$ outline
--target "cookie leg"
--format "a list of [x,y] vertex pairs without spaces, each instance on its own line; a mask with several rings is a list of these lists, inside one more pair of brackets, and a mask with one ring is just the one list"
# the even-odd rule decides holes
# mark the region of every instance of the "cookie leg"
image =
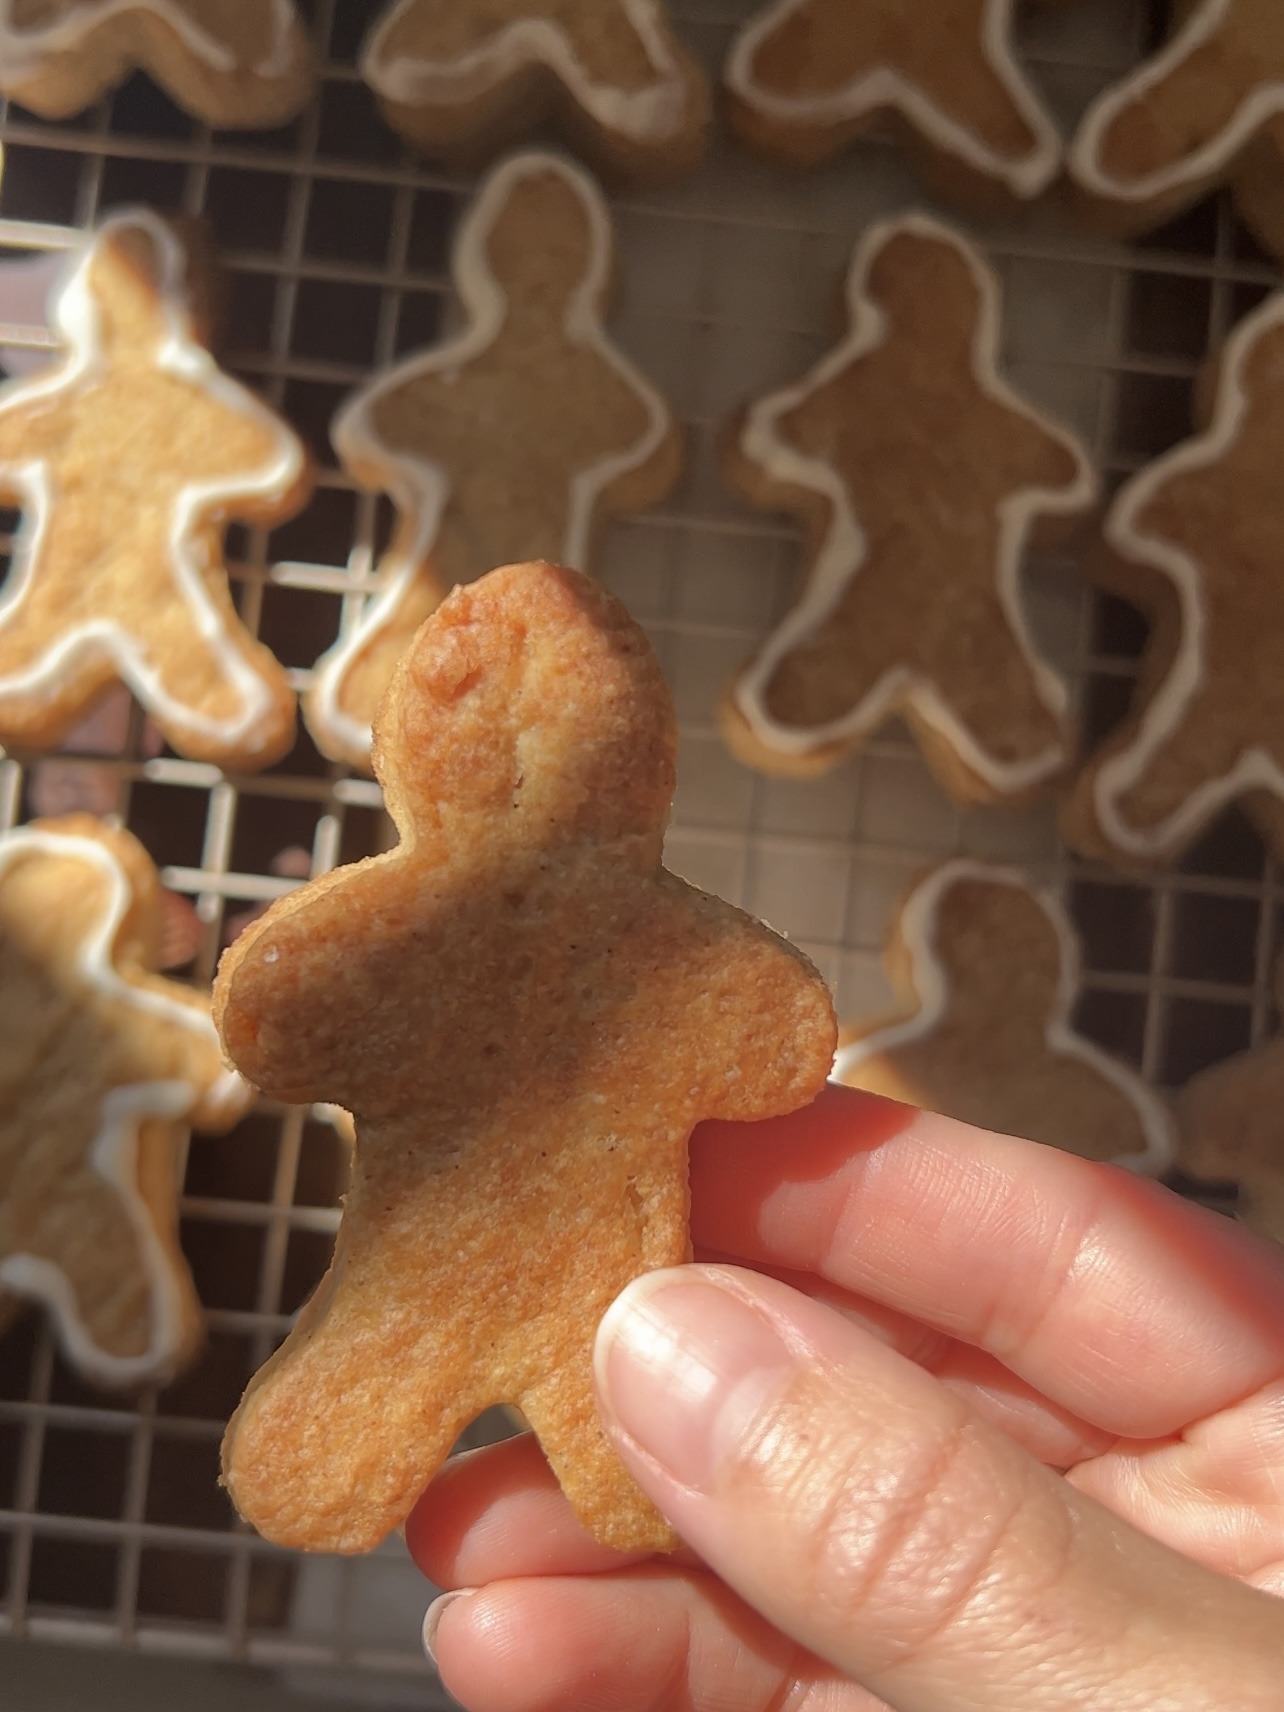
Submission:
[[28,598],[0,612],[0,742],[17,747],[49,748],[59,743],[116,675],[115,664],[99,645],[68,646],[68,636],[52,619],[47,607]]
[[[926,696],[915,698],[911,719],[930,765],[950,793],[964,800],[1002,800],[1024,796],[1049,783],[1068,766],[1072,757],[1072,740],[1067,718],[1054,708],[1059,689],[1049,673],[999,627],[997,620],[974,650],[966,640],[953,670],[938,666],[939,676]],[[941,703],[969,741],[961,741],[938,718]]]

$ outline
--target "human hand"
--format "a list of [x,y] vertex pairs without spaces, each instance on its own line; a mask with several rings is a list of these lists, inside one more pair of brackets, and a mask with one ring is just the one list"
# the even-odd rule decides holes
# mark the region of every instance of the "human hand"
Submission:
[[608,1430],[629,1467],[689,1543],[673,1559],[627,1560],[586,1539],[530,1438],[514,1440],[448,1464],[414,1512],[406,1532],[415,1560],[440,1586],[475,1590],[439,1603],[428,1622],[445,1685],[473,1712],[879,1712],[1264,1712],[1284,1706],[1284,1259],[1274,1247],[1132,1175],[833,1086],[805,1113],[749,1126],[706,1124],[692,1139],[693,1234],[701,1266],[647,1276],[624,1292],[598,1334],[599,1395]]

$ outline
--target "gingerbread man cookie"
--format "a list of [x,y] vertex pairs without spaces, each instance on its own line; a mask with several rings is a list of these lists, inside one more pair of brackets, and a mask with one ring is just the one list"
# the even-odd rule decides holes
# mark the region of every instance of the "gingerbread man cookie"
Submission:
[[0,1287],[5,1315],[23,1298],[46,1306],[66,1357],[88,1381],[111,1388],[164,1380],[193,1353],[203,1332],[199,1304],[178,1244],[176,1174],[181,1125],[226,1130],[247,1107],[250,1090],[223,1063],[205,995],[156,975],[163,923],[159,879],[142,846],[129,834],[82,814],[20,827],[0,838]]
[[[1179,1143],[1178,1166],[1191,1177],[1210,1184],[1235,1181],[1239,1186],[1239,1216],[1254,1229],[1284,1244],[1284,1035],[1277,1034],[1264,1044],[1214,1065],[1197,1075],[1176,1098]],[[1284,964],[1282,960],[1276,971],[1276,1014],[1284,1014]]]
[[145,70],[183,107],[212,126],[257,128],[282,124],[306,105],[314,85],[313,52],[292,0],[0,0],[0,93],[46,118],[63,118],[80,112],[122,81],[137,66]]
[[1169,45],[1105,93],[1090,107],[1068,156],[1070,173],[1090,214],[1110,231],[1127,236],[1157,225],[1223,183],[1231,184],[1239,211],[1265,244],[1284,255],[1284,8],[1275,0],[1189,0],[1176,10],[1179,23]]
[[1079,956],[1074,932],[1060,904],[1032,889],[1018,872],[955,859],[916,882],[900,905],[887,954],[887,968],[902,1003],[893,1018],[845,1028],[834,1069],[836,1080],[930,1109],[983,1128],[1019,1136],[1157,1175],[1171,1164],[1175,1148],[1171,1117],[1162,1100],[1137,1075],[1076,1033],[1069,1020],[1078,980]]
[[597,1322],[618,1291],[638,1273],[688,1258],[686,1140],[703,1118],[759,1118],[805,1105],[824,1085],[836,1037],[827,987],[804,957],[742,913],[685,885],[661,868],[661,846],[674,785],[675,721],[670,697],[645,635],[598,585],[573,572],[536,564],[508,567],[454,591],[418,632],[376,719],[375,765],[402,842],[394,851],[330,873],[280,901],[224,955],[216,983],[215,1014],[228,1053],[252,1081],[278,1098],[331,1101],[356,1115],[356,1156],[333,1266],[287,1341],[252,1383],[225,1439],[225,1478],[240,1513],[270,1539],[307,1550],[365,1551],[402,1520],[467,1423],[493,1403],[520,1405],[585,1526],[618,1549],[670,1546],[671,1534],[610,1453],[594,1409],[590,1351]]
[[552,114],[567,140],[603,171],[634,182],[667,179],[694,166],[705,149],[711,106],[704,74],[670,29],[660,0],[450,0],[396,0],[372,30],[362,51],[361,68],[392,126],[416,146],[438,156],[473,162],[528,133]]
[[801,382],[754,403],[737,423],[728,448],[728,476],[755,504],[799,515],[809,529],[810,563],[801,597],[732,686],[723,705],[724,733],[737,756],[766,771],[807,776],[823,772],[895,713],[906,717],[945,788],[962,800],[1017,801],[1049,783],[1072,759],[1067,689],[1035,651],[1021,607],[1021,562],[1038,526],[1083,512],[1094,502],[1095,481],[1087,456],[1071,436],[1017,398],[996,371],[1001,308],[998,283],[978,254],[951,229],[916,214],[872,228],[856,254],[848,284],[851,331]]
[[926,156],[929,173],[941,189],[990,200],[997,195],[1028,202],[1045,190],[1060,170],[1064,147],[1052,118],[1015,57],[1012,0],[814,0],[774,0],[734,40],[724,72],[732,126],[744,142],[766,154],[807,166],[825,161],[886,116],[894,118]]
[[177,752],[232,768],[262,768],[289,751],[294,736],[294,695],[283,667],[242,627],[232,603],[220,545],[228,518],[274,524],[297,512],[310,490],[307,462],[297,439],[266,406],[219,369],[196,338],[184,295],[186,256],[166,224],[146,210],[113,216],[89,239],[53,305],[53,322],[67,349],[61,362],[0,389],[0,495],[22,507],[23,519],[7,584],[0,596],[0,743],[46,749],[57,745],[112,680],[124,680]]
[[679,475],[682,442],[668,406],[605,333],[602,318],[613,259],[607,206],[589,176],[557,156],[532,152],[512,156],[489,177],[459,230],[451,270],[468,325],[459,337],[406,359],[355,396],[338,414],[331,435],[345,466],[359,483],[389,490],[398,508],[399,526],[379,571],[382,588],[356,626],[320,660],[303,709],[313,740],[328,757],[368,769],[371,721],[398,659],[419,626],[451,586],[533,553],[588,571],[599,526],[612,514],[640,509],[662,498]]
[[1277,295],[1235,329],[1218,368],[1210,427],[1141,471],[1120,491],[1106,519],[1105,540],[1112,556],[1096,570],[1104,585],[1149,610],[1156,621],[1147,647],[1135,709],[1086,767],[1063,814],[1066,841],[1086,854],[1133,867],[1172,863],[1232,801],[1242,800],[1284,857],[1284,648],[1281,644],[1278,567],[1284,548],[1284,496],[1280,481],[1280,448],[1284,441],[1284,295]]

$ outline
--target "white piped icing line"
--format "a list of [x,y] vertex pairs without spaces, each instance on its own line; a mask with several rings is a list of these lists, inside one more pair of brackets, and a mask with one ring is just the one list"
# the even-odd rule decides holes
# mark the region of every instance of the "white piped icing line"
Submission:
[[[172,1264],[138,1186],[137,1167],[141,1125],[149,1118],[177,1122],[199,1110],[210,1122],[232,1122],[249,1101],[249,1087],[235,1071],[224,1069],[210,1089],[201,1090],[187,1081],[165,1079],[112,1088],[102,1096],[99,1123],[89,1156],[94,1171],[115,1191],[136,1237],[139,1256],[149,1281],[153,1324],[147,1348],[137,1356],[116,1357],[95,1344],[82,1320],[68,1276],[49,1259],[19,1252],[0,1258],[0,1285],[43,1303],[53,1315],[61,1343],[80,1372],[111,1387],[138,1383],[162,1371],[182,1343],[184,1297],[176,1282]],[[34,854],[66,858],[91,865],[108,881],[108,903],[94,933],[84,941],[78,971],[88,986],[117,1003],[203,1037],[218,1051],[217,1035],[208,1010],[186,1004],[150,987],[135,986],[120,975],[111,960],[116,938],[132,899],[127,876],[108,848],[91,838],[23,827],[0,838],[0,879],[11,865]]]
[[[87,656],[104,653],[144,707],[176,728],[216,739],[229,746],[253,746],[254,731],[273,704],[268,686],[231,641],[226,619],[210,598],[204,582],[203,548],[195,528],[207,510],[245,498],[284,495],[301,480],[306,464],[301,444],[279,419],[219,367],[207,350],[194,339],[185,303],[186,258],[183,249],[164,221],[147,209],[132,209],[105,220],[76,258],[52,306],[51,324],[69,349],[66,359],[30,378],[0,386],[0,414],[92,381],[102,362],[99,315],[89,281],[97,250],[120,233],[142,228],[155,248],[162,268],[158,291],[169,331],[156,362],[265,428],[275,441],[275,456],[260,468],[225,478],[187,483],[174,504],[170,543],[175,584],[205,641],[240,694],[243,710],[236,716],[217,720],[173,699],[162,687],[160,670],[138,638],[117,623],[101,616],[61,630],[42,655],[21,671],[0,676],[0,706],[7,695],[57,696],[63,676]],[[47,458],[0,466],[21,498],[22,524],[15,538],[9,577],[0,601],[0,632],[21,606],[38,571],[45,532],[58,495]]]
[[1228,804],[1246,794],[1265,790],[1284,802],[1284,766],[1263,747],[1246,748],[1228,773],[1197,786],[1176,811],[1147,831],[1125,821],[1119,802],[1144,776],[1153,759],[1180,726],[1206,678],[1207,609],[1202,565],[1181,547],[1144,531],[1140,520],[1158,492],[1175,476],[1217,465],[1235,446],[1250,404],[1245,386],[1245,366],[1259,340],[1284,325],[1284,292],[1272,297],[1235,329],[1225,348],[1213,424],[1207,433],[1179,445],[1135,476],[1120,492],[1106,519],[1105,534],[1108,544],[1125,559],[1152,566],[1170,579],[1178,601],[1179,625],[1175,655],[1163,683],[1144,710],[1133,742],[1101,764],[1092,783],[1092,803],[1099,827],[1114,846],[1130,854],[1154,860],[1196,834]]
[[392,58],[386,44],[391,33],[421,0],[398,0],[375,27],[363,49],[361,67],[365,80],[385,99],[409,106],[472,100],[478,79],[493,87],[530,66],[543,66],[559,78],[577,102],[598,123],[639,142],[661,142],[682,128],[690,101],[686,82],[656,0],[595,0],[603,9],[617,8],[641,44],[654,71],[654,80],[637,91],[595,82],[566,29],[551,19],[531,17],[514,20],[477,48],[444,62],[405,56]]
[[84,0],[67,8],[62,15],[46,24],[23,28],[13,22],[13,0],[0,0],[0,88],[40,68],[42,61],[55,54],[77,50],[95,30],[117,18],[133,13],[150,14],[174,31],[191,54],[215,72],[226,74],[242,69],[262,78],[280,77],[292,67],[291,43],[298,23],[292,0],[261,0],[273,22],[273,42],[267,54],[252,66],[241,66],[226,41],[205,30],[177,0]]
[[1024,892],[1039,905],[1055,933],[1060,951],[1058,985],[1044,1033],[1049,1052],[1087,1065],[1124,1095],[1136,1112],[1145,1142],[1144,1150],[1113,1161],[1145,1175],[1159,1175],[1173,1163],[1176,1147],[1173,1124],[1164,1102],[1138,1075],[1074,1031],[1069,1021],[1077,993],[1080,971],[1080,951],[1074,928],[1058,899],[1032,886],[1019,871],[958,858],[942,865],[915,887],[898,912],[899,935],[910,955],[912,983],[919,1007],[915,1015],[838,1049],[831,1078],[842,1083],[865,1062],[891,1054],[932,1034],[946,1014],[949,1001],[948,976],[936,950],[936,931],[942,899],[959,883],[974,882],[990,886],[1007,886]]
[[1098,485],[1088,458],[1074,438],[1019,397],[1002,380],[997,367],[1001,333],[1001,297],[996,279],[971,246],[954,230],[920,213],[875,224],[864,237],[851,267],[847,287],[851,329],[846,339],[795,385],[760,400],[750,408],[739,440],[743,455],[779,481],[822,494],[831,505],[831,525],[811,567],[804,593],[737,681],[732,693],[734,705],[762,745],[785,755],[799,756],[871,732],[902,699],[944,739],[972,772],[998,793],[1017,794],[1060,772],[1068,758],[1061,744],[1019,762],[1002,762],[980,746],[930,680],[902,666],[893,666],[848,713],[824,726],[790,726],[773,719],[766,706],[767,690],[783,659],[824,625],[865,563],[868,543],[841,475],[832,463],[802,454],[780,436],[780,420],[859,359],[882,346],[890,331],[887,315],[866,295],[869,273],[884,247],[903,232],[953,246],[966,262],[978,287],[981,309],[975,340],[973,370],[982,391],[1035,423],[1070,454],[1077,466],[1074,481],[1062,488],[1017,487],[1001,505],[997,576],[1001,606],[1044,706],[1060,722],[1070,705],[1067,687],[1036,652],[1023,610],[1020,586],[1022,557],[1031,525],[1038,516],[1083,512],[1093,503]]
[[1204,0],[1165,47],[1131,76],[1104,92],[1089,109],[1067,155],[1071,177],[1082,187],[1101,198],[1122,202],[1145,203],[1219,176],[1268,121],[1284,112],[1284,80],[1266,80],[1244,98],[1231,121],[1218,135],[1171,166],[1137,178],[1123,179],[1109,173],[1101,161],[1105,136],[1123,112],[1164,81],[1188,58],[1215,36],[1230,15],[1234,0]]
[[745,28],[733,43],[724,68],[724,82],[734,95],[766,119],[782,124],[826,125],[859,121],[889,108],[900,112],[929,143],[984,175],[1001,181],[1014,196],[1031,200],[1047,188],[1060,170],[1065,149],[1059,131],[1027,80],[1013,52],[1011,40],[1012,0],[987,0],[980,40],[986,58],[1031,132],[1035,143],[1028,154],[1016,160],[995,151],[975,132],[942,111],[925,90],[892,66],[878,66],[831,94],[802,97],[786,96],[765,87],[755,77],[754,66],[758,50],[793,16],[814,4],[816,0],[776,0]]
[[407,589],[428,559],[450,496],[447,474],[433,461],[387,445],[375,428],[374,411],[381,399],[422,375],[455,373],[490,349],[504,327],[508,306],[502,285],[490,265],[487,252],[491,233],[522,179],[554,172],[578,196],[590,226],[590,254],[584,278],[567,303],[564,330],[569,341],[595,352],[630,386],[647,415],[647,425],[635,445],[622,452],[609,454],[575,472],[561,557],[568,566],[585,569],[595,505],[601,492],[621,476],[645,464],[661,446],[672,424],[669,409],[654,387],[606,335],[599,306],[609,279],[612,251],[611,226],[605,202],[591,176],[559,155],[527,150],[495,167],[460,226],[452,255],[452,277],[469,322],[460,337],[416,355],[390,369],[343,405],[330,432],[335,449],[349,469],[372,464],[387,472],[383,483],[402,517],[414,523],[410,539],[385,557],[380,575],[387,580],[353,629],[318,661],[307,703],[308,724],[347,753],[370,753],[371,727],[347,714],[340,704],[348,670],[372,637],[383,630],[401,606]]

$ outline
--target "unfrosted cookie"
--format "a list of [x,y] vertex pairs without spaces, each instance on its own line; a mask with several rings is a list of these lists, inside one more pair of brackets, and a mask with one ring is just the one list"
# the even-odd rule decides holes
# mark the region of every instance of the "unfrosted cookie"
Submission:
[[1133,710],[1086,766],[1063,813],[1063,835],[1078,850],[1128,867],[1171,863],[1233,802],[1242,801],[1284,856],[1284,672],[1279,569],[1284,549],[1284,490],[1279,476],[1284,439],[1284,295],[1275,295],[1237,328],[1226,346],[1215,378],[1210,427],[1146,467],[1120,491],[1105,521],[1108,555],[1094,570],[1104,585],[1146,609],[1154,620]]
[[503,569],[454,591],[422,628],[401,662],[376,724],[375,765],[402,842],[392,852],[332,872],[278,902],[223,955],[215,990],[215,1015],[231,1059],[274,1098],[331,1102],[355,1114],[356,1154],[333,1266],[283,1346],[253,1381],[224,1441],[225,1479],[240,1513],[272,1541],[310,1550],[365,1551],[401,1522],[468,1422],[494,1403],[516,1403],[537,1435],[578,1516],[599,1539],[621,1549],[671,1546],[673,1536],[609,1450],[592,1401],[591,1352],[596,1324],[619,1290],[637,1274],[688,1258],[687,1139],[700,1119],[755,1119],[801,1107],[824,1085],[836,1037],[827,987],[806,959],[758,923],[665,872],[660,853],[674,785],[675,721],[671,700],[645,635],[597,584],[573,572],[533,563]]
[[1032,200],[1045,190],[1060,171],[1064,149],[1059,132],[1037,91],[1017,61],[1013,44],[1013,0],[775,0],[750,21],[733,42],[723,73],[732,126],[744,141],[767,155],[809,166],[825,161],[885,117],[894,119],[926,158],[927,169],[940,188],[974,197]]
[[370,31],[361,58],[362,74],[378,96],[388,121],[413,144],[437,156],[474,161],[523,136],[551,116],[566,139],[604,171],[637,182],[671,177],[694,166],[704,149],[711,113],[704,74],[670,29],[661,0],[395,0]]
[[136,839],[85,814],[31,824],[0,838],[0,1321],[26,1300],[47,1308],[65,1356],[85,1379],[105,1387],[129,1386],[168,1378],[192,1355],[203,1333],[199,1302],[178,1244],[176,1176],[181,1125],[227,1129],[248,1105],[249,1087],[224,1066],[205,995],[155,974],[161,954],[162,900],[156,870]]
[[218,368],[197,337],[188,306],[186,254],[167,225],[146,209],[110,217],[84,244],[52,306],[52,322],[66,349],[61,361],[0,388],[0,496],[22,508],[22,525],[0,604],[0,744],[25,748],[54,748],[116,678],[126,683],[179,754],[233,768],[262,768],[289,750],[295,733],[294,695],[284,669],[240,622],[232,602],[221,548],[228,520],[276,524],[300,509],[311,486],[300,442],[269,408]]
[[1086,208],[1097,223],[1118,234],[1131,235],[1159,224],[1223,183],[1231,185],[1239,212],[1267,246],[1284,255],[1284,6],[1274,0],[1189,0],[1176,8],[1176,24],[1169,44],[1099,98],[1087,112],[1069,154],[1069,170]]
[[1018,801],[1051,782],[1072,759],[1073,738],[1066,687],[1036,651],[1024,616],[1021,583],[1023,557],[1041,526],[1088,510],[1096,485],[1086,454],[1070,435],[1016,396],[996,371],[1002,309],[998,283],[979,254],[958,233],[918,214],[873,227],[857,250],[848,281],[850,332],[800,382],[751,405],[736,423],[728,443],[727,474],[756,505],[793,513],[808,530],[808,564],[801,596],[732,686],[723,702],[723,728],[735,754],[765,771],[806,776],[820,773],[861,744],[892,714],[906,717],[943,785],[961,800]]
[[292,0],[0,0],[0,93],[46,118],[65,118],[87,107],[141,66],[182,106],[213,126],[257,128],[285,123],[307,103],[314,86],[314,53]]
[[957,859],[929,873],[912,887],[899,907],[887,952],[887,967],[900,1002],[893,1016],[843,1028],[834,1079],[942,1113],[973,1125],[1049,1144],[1088,1158],[1112,1161],[1149,1173],[1163,1172],[1173,1161],[1172,1119],[1163,1101],[1138,1075],[1075,1032],[1070,1019],[1080,971],[1078,947],[1070,922],[1055,899],[1033,890],[1018,872]]
[[419,626],[451,586],[532,554],[590,571],[598,527],[611,515],[640,509],[662,498],[679,475],[682,442],[667,404],[605,333],[602,318],[610,283],[613,243],[606,203],[588,174],[557,156],[532,151],[512,156],[489,176],[458,232],[451,273],[468,323],[458,337],[409,357],[356,394],[338,414],[331,435],[346,469],[360,484],[389,491],[399,511],[396,535],[378,570],[382,587],[357,624],[319,662],[303,707],[310,732],[323,754],[368,768],[371,721],[398,659]]

